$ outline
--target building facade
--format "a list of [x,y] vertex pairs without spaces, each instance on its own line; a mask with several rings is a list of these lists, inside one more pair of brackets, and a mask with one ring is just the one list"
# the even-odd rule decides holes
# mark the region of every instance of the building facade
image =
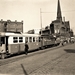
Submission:
[[19,22],[16,21],[18,20],[12,21],[11,20],[3,21],[1,18],[0,25],[0,32],[23,32],[23,21]]
[[[69,38],[70,34],[69,36],[70,29],[70,25],[69,21],[65,21],[65,16],[62,21],[62,16],[60,4],[59,0],[58,0],[57,13],[57,15],[56,20],[52,21],[52,23],[50,25],[51,32],[54,34],[58,34],[66,36],[68,36]],[[51,28],[54,27],[54,29]]]

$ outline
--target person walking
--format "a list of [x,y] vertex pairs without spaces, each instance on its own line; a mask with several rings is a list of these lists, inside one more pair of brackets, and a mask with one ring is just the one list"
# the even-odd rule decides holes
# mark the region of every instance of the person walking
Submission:
[[25,53],[27,56],[29,47],[26,40],[25,47]]

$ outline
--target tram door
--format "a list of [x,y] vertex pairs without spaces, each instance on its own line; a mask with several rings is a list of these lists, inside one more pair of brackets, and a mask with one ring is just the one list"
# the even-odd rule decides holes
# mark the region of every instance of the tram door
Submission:
[[42,49],[44,45],[44,40],[42,36],[41,38],[41,45]]
[[8,43],[6,40],[7,40],[7,37],[0,37],[0,50],[2,53],[6,52]]

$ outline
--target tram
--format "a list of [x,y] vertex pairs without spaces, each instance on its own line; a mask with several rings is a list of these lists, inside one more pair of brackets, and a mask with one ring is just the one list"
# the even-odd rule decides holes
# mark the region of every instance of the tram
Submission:
[[37,49],[37,48],[41,47],[41,44],[40,39],[41,39],[40,35],[32,34],[16,33],[4,32],[0,32],[0,50],[1,58],[4,59],[6,55],[10,54],[19,53],[25,51],[25,42],[27,41],[28,42],[29,50]]
[[0,32],[0,54],[2,59],[3,59],[8,55],[9,55],[13,54],[18,53],[18,54],[25,51],[25,43],[27,42],[29,48],[28,51],[34,50],[37,49],[43,49],[47,47],[49,47],[55,45],[59,45],[60,43],[60,39],[57,38],[51,35],[47,35],[33,34],[19,33],[4,32],[3,32]]

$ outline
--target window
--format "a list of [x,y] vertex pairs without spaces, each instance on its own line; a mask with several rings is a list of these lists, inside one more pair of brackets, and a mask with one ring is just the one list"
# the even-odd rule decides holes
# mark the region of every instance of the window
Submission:
[[32,37],[29,37],[29,42],[32,42]]
[[18,37],[13,37],[13,42],[16,43],[18,42]]
[[40,43],[41,39],[39,36],[39,41]]
[[19,37],[19,42],[23,42],[23,37]]
[[37,38],[36,36],[36,42],[40,41],[39,40],[38,36]]
[[25,42],[28,42],[28,37],[25,37]]
[[35,37],[33,37],[33,42],[35,42]]
[[2,46],[2,44],[5,44],[5,37],[0,37],[0,46]]
[[36,37],[36,42],[40,42],[41,38],[40,37]]

